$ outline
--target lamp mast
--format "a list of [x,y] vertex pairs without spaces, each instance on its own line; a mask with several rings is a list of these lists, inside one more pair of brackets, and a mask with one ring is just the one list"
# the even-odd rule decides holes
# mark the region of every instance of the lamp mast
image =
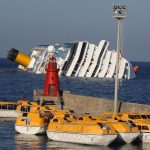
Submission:
[[118,105],[118,100],[119,84],[119,76],[118,78],[119,70],[119,63],[121,62],[119,62],[121,51],[121,44],[122,46],[121,39],[121,24],[122,20],[126,18],[125,12],[126,8],[126,6],[120,5],[114,5],[113,8],[113,18],[117,19],[117,42],[116,57],[116,70],[115,85],[114,100],[114,113],[117,113],[118,111],[117,107]]

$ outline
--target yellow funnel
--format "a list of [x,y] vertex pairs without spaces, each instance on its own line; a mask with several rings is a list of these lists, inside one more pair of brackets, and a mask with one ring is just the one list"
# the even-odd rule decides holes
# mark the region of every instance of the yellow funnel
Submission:
[[8,56],[8,58],[13,61],[25,67],[27,67],[29,64],[31,60],[31,57],[21,52],[20,52],[17,50],[13,48],[9,51]]
[[19,52],[15,60],[15,62],[25,67],[27,67],[29,64],[31,60],[31,58],[27,55],[21,52]]

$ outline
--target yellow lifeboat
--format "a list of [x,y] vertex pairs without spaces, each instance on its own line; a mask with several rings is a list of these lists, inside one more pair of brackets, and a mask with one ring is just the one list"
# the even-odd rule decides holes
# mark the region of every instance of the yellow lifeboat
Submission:
[[108,126],[107,127],[107,123],[104,124],[100,122],[94,123],[94,122],[89,123],[83,122],[82,121],[78,122],[76,118],[72,115],[71,117],[67,115],[69,117],[66,117],[66,115],[56,115],[51,119],[46,132],[48,137],[50,140],[66,142],[75,143],[85,144],[94,145],[108,145],[113,142],[116,138],[118,134],[117,133],[114,129]]
[[116,130],[119,134],[118,139],[117,138],[118,142],[123,141],[127,143],[130,143],[137,139],[140,135],[140,132],[137,126],[134,126],[131,122],[124,120],[122,120],[119,113],[112,113],[106,112],[108,113],[103,113],[100,117],[100,118],[105,120],[110,123],[111,123],[111,124]]
[[150,114],[143,113],[143,114],[136,113],[130,112],[126,112],[128,113],[119,113],[120,116],[122,120],[129,121],[133,126],[137,126],[141,133],[140,140],[143,142],[150,142]]
[[0,102],[0,117],[5,118],[17,118],[15,117],[19,116],[20,113],[18,112],[16,112],[17,103],[15,102]]
[[24,98],[20,98],[22,99],[18,100],[18,102],[2,102],[1,100],[0,105],[0,117],[12,118],[16,118],[17,117],[23,112],[29,112],[33,110],[37,109],[37,106],[40,106],[40,109],[53,111],[53,113],[56,109],[56,106],[54,105],[44,105],[42,106],[37,103],[38,102],[31,102]]
[[30,102],[26,99],[24,98],[20,98],[22,99],[18,100],[18,102],[0,102],[0,117],[15,118],[19,116],[20,114],[20,113],[24,112],[28,112],[30,111],[30,107],[33,106],[37,106],[37,103],[35,102]]
[[36,112],[23,112],[16,120],[15,129],[18,133],[25,134],[44,134],[46,132],[47,126],[49,122],[49,116],[51,116],[47,113],[42,114],[38,112],[34,111]]
[[[22,111],[22,112],[18,118],[16,119],[15,130],[20,133],[23,134],[42,134],[46,133],[46,131],[49,121],[53,116],[53,112],[55,112],[57,110],[56,107],[52,106],[53,107],[49,106],[39,105],[35,102],[28,103],[28,101],[21,101],[20,107],[19,110],[23,107],[26,111]],[[64,109],[63,111],[65,111]],[[26,109],[27,108],[29,109]]]

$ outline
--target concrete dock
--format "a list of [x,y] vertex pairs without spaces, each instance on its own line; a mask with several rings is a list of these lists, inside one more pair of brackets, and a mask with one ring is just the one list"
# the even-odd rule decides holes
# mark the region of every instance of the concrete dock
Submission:
[[[81,113],[84,113],[99,114],[103,112],[113,112],[114,102],[113,100],[109,99],[100,98],[88,96],[79,95],[71,93],[68,91],[64,91],[63,95],[64,103],[65,103],[65,107],[75,111],[75,112],[83,114]],[[150,105],[147,105],[135,103],[124,102],[120,100],[118,103],[118,111],[121,112],[129,112],[146,113],[150,113]],[[43,96],[43,91],[41,90],[34,90],[34,101],[38,100],[38,99],[42,101],[45,100],[45,101],[50,100],[54,101],[59,108],[60,103],[59,105],[58,97]]]

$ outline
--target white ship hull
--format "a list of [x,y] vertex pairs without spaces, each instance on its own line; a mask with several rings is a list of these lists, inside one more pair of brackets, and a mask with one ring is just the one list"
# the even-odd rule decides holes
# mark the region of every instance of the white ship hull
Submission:
[[87,52],[87,56],[85,60],[83,61],[85,61],[84,66],[83,64],[80,70],[78,75],[79,77],[83,77],[86,76],[87,71],[90,66],[91,61],[92,63],[93,52],[94,54],[95,45],[94,44],[90,44],[89,47],[88,51]]
[[4,118],[16,118],[21,114],[15,110],[0,110],[0,119],[1,117]]
[[45,134],[46,132],[47,126],[24,126],[16,125],[15,123],[15,129],[18,133],[25,134],[29,134],[33,135],[38,134]]
[[55,131],[51,131],[47,130],[47,135],[50,140],[65,142],[76,143],[82,144],[95,145],[108,145],[114,141],[116,139],[117,135],[112,135],[106,134],[108,135],[92,134],[87,134],[71,133],[61,132]]
[[99,57],[103,49],[103,47],[105,43],[104,39],[103,41],[101,41],[99,45],[97,46],[99,47],[96,47],[94,52],[93,55],[93,61],[90,66],[88,70],[89,70],[86,75],[86,77],[92,77],[93,75],[93,73],[97,65],[99,65],[98,61],[99,59]]
[[73,59],[72,58],[72,62],[66,74],[66,76],[72,76],[72,72],[73,72],[79,58],[80,54],[82,48],[83,42],[79,42],[76,52]]
[[98,75],[98,77],[102,78],[106,76],[108,68],[109,68],[109,65],[112,52],[111,51],[107,51],[105,58],[104,60],[103,58],[102,67],[101,65],[101,70]]
[[112,54],[110,60],[109,65],[106,76],[104,77],[108,78],[112,78],[115,72],[116,62],[116,52],[114,51],[112,51]]
[[127,143],[131,143],[136,139],[137,139],[140,134],[141,133],[136,132],[134,133],[119,133],[119,137],[118,135],[119,140],[122,140]]

